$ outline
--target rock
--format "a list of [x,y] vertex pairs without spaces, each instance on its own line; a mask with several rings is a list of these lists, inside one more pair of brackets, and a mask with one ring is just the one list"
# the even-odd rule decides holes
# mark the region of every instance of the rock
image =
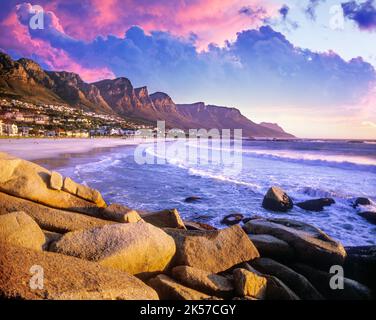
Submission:
[[209,300],[211,297],[205,294],[184,286],[175,281],[167,276],[161,274],[149,280],[148,284],[157,291],[160,299],[169,300]]
[[286,266],[275,261],[271,259],[265,258],[259,258],[249,262],[252,266],[262,273],[277,277],[280,280],[285,284],[298,295],[301,299],[306,300],[322,300],[323,298],[313,285],[303,276],[291,269]]
[[216,296],[225,297],[229,296],[234,292],[234,288],[230,280],[225,277],[202,270],[195,268],[187,266],[179,266],[172,269],[172,274],[173,278],[187,286],[194,289],[207,294]]
[[371,205],[371,201],[367,198],[363,197],[360,197],[356,198],[352,205],[355,208],[359,206],[360,205]]
[[176,254],[173,263],[175,266],[182,265],[186,265],[210,272],[217,273],[226,270],[239,263],[251,260],[259,256],[258,251],[239,225],[236,225],[231,227],[214,231],[197,231],[170,229],[165,229],[167,233],[174,238],[176,245]]
[[98,215],[99,208],[106,205],[102,202],[94,202],[85,200],[66,192],[59,190],[54,190],[50,188],[51,172],[31,162],[12,157],[0,152],[0,191],[17,197],[29,200],[52,207],[65,210],[80,212],[94,216]]
[[302,264],[293,264],[291,267],[298,272],[307,278],[319,291],[325,298],[332,300],[367,300],[372,298],[371,291],[365,286],[361,284],[354,280],[349,279],[345,277],[343,279],[343,289],[332,289],[330,286],[330,280],[335,274],[333,274],[310,267],[310,266]]
[[30,216],[23,212],[15,212],[3,215],[0,215],[0,241],[6,242],[15,245],[35,250],[41,251],[44,244],[46,240],[44,235],[42,231],[34,220]]
[[359,215],[364,218],[369,222],[373,224],[376,224],[376,212],[372,212],[368,211],[369,212],[360,212]]
[[216,230],[218,229],[210,225],[204,223],[198,222],[188,221],[184,221],[184,224],[187,230],[196,230],[205,231],[212,230],[210,231]]
[[277,278],[273,276],[265,276],[267,279],[266,300],[300,300],[296,293],[295,293],[286,285],[280,280]]
[[228,225],[228,226],[237,224],[241,222],[243,220],[244,216],[242,214],[234,213],[235,214],[230,214],[224,217],[221,221],[222,224]]
[[164,210],[156,212],[148,213],[142,213],[141,216],[145,221],[158,227],[163,228],[171,228],[186,229],[184,224],[180,216],[178,211],[175,209],[171,209],[173,210]]
[[64,191],[74,195],[78,194],[77,193],[78,184],[74,182],[71,178],[67,177],[64,180],[63,185],[63,189]]
[[[151,288],[146,285],[139,279],[124,272],[103,267],[96,263],[91,262],[71,257],[49,252],[42,252],[0,243],[0,294],[3,298],[12,299],[70,299],[75,300],[82,299],[86,300],[91,299],[140,300],[147,300],[158,299],[157,293]],[[31,289],[30,282],[33,274],[30,270],[34,265],[34,268],[42,267],[44,279],[42,289],[35,290]]]
[[53,172],[51,173],[50,182],[50,188],[56,190],[61,190],[63,186],[63,178],[61,174],[57,172]]
[[76,195],[81,198],[88,201],[95,203],[99,207],[106,207],[106,204],[101,195],[99,191],[94,189],[90,188],[87,186],[78,183],[77,187],[77,191]]
[[345,262],[344,269],[346,277],[353,279],[371,288],[376,294],[376,276],[375,272],[376,268],[376,246],[346,247],[347,256]]
[[280,261],[287,261],[293,259],[294,255],[294,251],[292,247],[288,243],[273,236],[266,234],[249,234],[249,237],[260,253],[261,257],[266,257],[273,258]]
[[262,205],[265,209],[280,212],[285,212],[293,208],[293,202],[289,196],[280,188],[275,186],[274,186],[269,189],[264,198],[263,201]]
[[344,247],[340,243],[335,241],[319,229],[305,223],[287,219],[256,219],[248,222],[245,226],[246,232],[254,234],[268,234],[278,238],[288,243],[294,250],[295,255],[297,259],[316,265],[325,266],[323,267],[330,266],[334,264],[343,264],[346,254]]
[[64,233],[77,230],[93,228],[115,223],[114,222],[108,221],[85,215],[74,212],[65,211],[63,210],[55,209],[26,200],[14,197],[0,192],[0,215],[10,213],[16,211],[23,211],[30,215],[42,229],[54,232]]
[[197,196],[189,196],[191,197],[187,197],[184,201],[188,203],[196,202],[202,200],[202,198]]
[[83,230],[67,233],[59,240],[51,245],[51,250],[56,252],[77,257],[83,259],[96,262],[104,266],[124,271],[142,277],[148,277],[158,272],[162,272],[166,270],[175,253],[175,244],[173,239],[162,230],[148,223],[141,221],[135,223],[107,225],[103,227]]
[[134,223],[139,221],[142,219],[136,211],[129,208],[120,204],[111,204],[111,205],[104,209],[102,215],[104,219],[106,219],[122,223]]
[[48,251],[51,244],[52,243],[60,239],[63,235],[59,233],[43,230],[44,235],[46,240],[43,246],[43,250]]
[[244,218],[242,221],[245,225],[248,221],[256,219],[261,219],[264,217],[257,215],[252,215],[254,216]]
[[235,288],[237,293],[241,296],[250,296],[257,299],[264,299],[266,291],[267,283],[267,279],[252,272],[245,269],[238,268],[233,271]]
[[287,285],[285,285],[282,281],[275,277],[270,275],[264,274],[255,269],[247,263],[241,265],[247,270],[254,273],[267,279],[266,296],[266,300],[301,300]]
[[322,198],[318,199],[310,200],[298,203],[296,205],[301,208],[308,211],[313,211],[318,212],[323,210],[325,206],[330,206],[335,203],[335,200],[331,198]]

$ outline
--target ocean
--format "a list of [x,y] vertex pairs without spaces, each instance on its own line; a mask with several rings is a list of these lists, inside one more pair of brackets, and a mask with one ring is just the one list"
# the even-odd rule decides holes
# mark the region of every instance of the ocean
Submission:
[[[85,183],[101,191],[106,201],[110,203],[121,203],[132,208],[153,211],[170,208],[177,208],[184,219],[203,222],[222,227],[221,221],[224,216],[233,213],[241,213],[245,217],[258,216],[295,219],[309,223],[320,228],[334,238],[348,246],[376,244],[376,227],[358,215],[358,211],[376,211],[376,144],[371,142],[367,143],[358,143],[343,141],[308,140],[290,141],[261,141],[243,140],[241,144],[221,145],[213,141],[198,144],[195,140],[182,142],[168,142],[162,146],[151,143],[140,146],[126,146],[74,156],[61,167],[56,169],[64,175],[70,176],[78,182]],[[274,185],[281,186],[295,202],[322,197],[333,197],[336,203],[320,212],[308,212],[296,206],[287,213],[269,212],[261,207],[262,200],[269,187]],[[354,209],[351,204],[355,197],[367,197],[373,202],[371,206],[365,206]],[[183,200],[191,196],[197,196],[202,199],[196,202],[188,203]],[[146,158],[148,163],[140,164]]]

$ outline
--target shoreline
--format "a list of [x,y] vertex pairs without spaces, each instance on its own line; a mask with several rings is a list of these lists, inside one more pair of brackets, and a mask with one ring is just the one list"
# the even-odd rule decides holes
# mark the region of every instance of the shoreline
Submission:
[[[64,155],[82,154],[91,152],[91,151],[108,149],[125,146],[132,146],[147,143],[151,143],[157,140],[153,138],[146,139],[142,138],[95,138],[89,139],[81,138],[47,139],[43,138],[37,138],[33,139],[0,139],[0,151],[30,161],[41,163],[53,159],[65,160]],[[36,153],[33,147],[39,147]]]

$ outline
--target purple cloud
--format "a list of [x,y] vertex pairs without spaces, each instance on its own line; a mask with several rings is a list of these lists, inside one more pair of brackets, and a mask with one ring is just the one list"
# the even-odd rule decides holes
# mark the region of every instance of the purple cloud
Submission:
[[358,3],[355,1],[351,1],[342,3],[342,7],[344,12],[345,17],[355,22],[361,30],[376,30],[376,5],[374,0],[368,0],[362,3]]

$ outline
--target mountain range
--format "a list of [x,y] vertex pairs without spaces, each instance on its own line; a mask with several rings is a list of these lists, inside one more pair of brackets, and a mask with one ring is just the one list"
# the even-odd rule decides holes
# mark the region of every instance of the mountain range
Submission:
[[0,97],[16,99],[34,103],[59,104],[67,104],[87,111],[120,116],[131,119],[153,123],[158,120],[165,120],[167,128],[194,129],[209,129],[213,128],[222,129],[242,129],[244,137],[293,138],[294,136],[285,132],[279,125],[271,123],[264,123],[258,124],[245,117],[238,109],[211,105],[200,102],[189,104],[176,104],[167,93],[159,92],[149,94],[147,87],[134,88],[130,80],[124,77],[104,80],[92,83],[85,83],[78,74],[64,71],[44,71],[39,64],[32,60],[24,58],[13,60],[9,55],[0,52]]

